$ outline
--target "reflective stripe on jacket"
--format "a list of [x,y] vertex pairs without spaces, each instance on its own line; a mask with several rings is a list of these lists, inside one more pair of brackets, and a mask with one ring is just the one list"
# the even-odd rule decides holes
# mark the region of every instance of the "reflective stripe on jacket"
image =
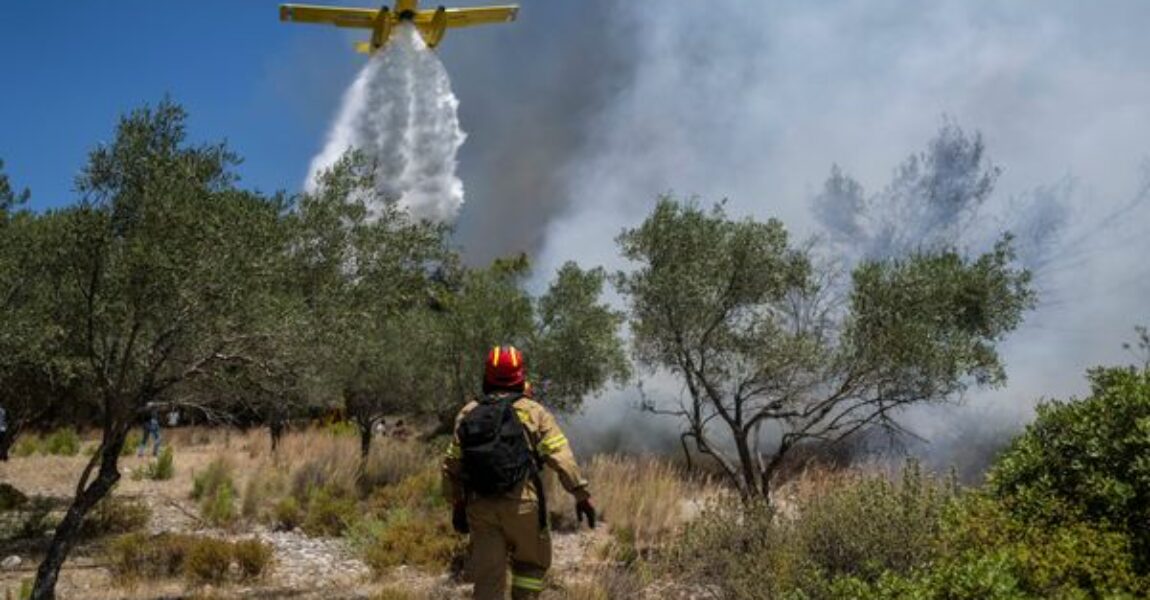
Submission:
[[[588,482],[583,478],[567,439],[559,427],[553,415],[540,404],[526,397],[521,397],[512,404],[528,436],[530,445],[545,464],[556,472],[562,486],[578,500],[589,498]],[[445,497],[455,502],[466,499],[461,476],[461,453],[458,434],[459,425],[463,418],[479,404],[475,400],[465,405],[456,417],[455,430],[443,463],[443,489]],[[507,493],[508,498],[534,501],[536,497],[534,486],[528,477],[524,483]]]

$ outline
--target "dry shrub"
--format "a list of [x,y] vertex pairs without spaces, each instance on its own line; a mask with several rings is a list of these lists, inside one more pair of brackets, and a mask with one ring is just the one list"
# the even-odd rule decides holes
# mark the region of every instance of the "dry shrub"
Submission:
[[357,491],[356,483],[359,469],[359,449],[357,439],[331,435],[316,430],[284,436],[276,458],[278,467],[291,473],[290,492],[300,503],[306,503],[312,489],[327,489],[348,496],[354,495]]
[[272,559],[273,553],[272,547],[254,538],[235,542],[233,548],[233,555],[239,568],[240,574],[243,579],[252,579],[260,577],[267,571]]
[[226,581],[233,557],[233,545],[223,539],[209,538],[201,538],[187,546],[184,568],[186,576],[194,581],[202,583],[217,583]]
[[201,472],[194,476],[191,497],[200,502],[200,513],[206,522],[216,527],[231,527],[238,519],[235,503],[237,491],[234,479],[234,465],[225,457],[217,457]]
[[[604,525],[609,528],[618,545],[616,558],[630,560],[664,544],[676,533],[686,518],[685,508],[692,499],[700,495],[707,483],[691,481],[682,469],[665,460],[651,457],[629,457],[613,455],[598,455],[593,458],[586,469],[594,502]],[[574,501],[558,484],[556,477],[549,473],[546,479],[549,509],[553,528],[559,531],[576,528]]]
[[273,519],[273,527],[277,530],[290,531],[300,526],[303,522],[305,515],[304,511],[299,502],[292,495],[279,499],[275,507]]
[[548,590],[542,596],[542,600],[611,600],[642,597],[646,586],[639,575],[629,570],[613,568],[599,568],[590,573],[587,577],[567,583],[558,590]]
[[363,489],[368,490],[396,484],[437,464],[438,460],[434,454],[428,451],[428,447],[417,443],[398,440],[387,437],[376,437],[364,466],[361,481]]
[[735,499],[718,502],[688,526],[681,543],[671,545],[665,558],[668,571],[677,578],[717,590],[719,597],[737,599],[792,597],[815,598],[837,597],[827,588],[836,577],[850,577],[871,583],[886,573],[904,573],[933,559],[944,512],[953,504],[959,492],[953,483],[926,476],[911,462],[897,482],[878,474],[820,473],[792,490],[786,500],[791,504],[785,512],[758,502],[743,503]]
[[418,513],[401,510],[393,510],[382,519],[370,518],[358,521],[349,533],[352,543],[359,551],[365,562],[378,574],[383,574],[392,568],[405,565],[432,571],[442,571],[450,565],[455,557],[463,553],[465,546],[463,538],[454,534],[447,515],[443,513]]
[[404,479],[396,484],[376,489],[367,502],[373,514],[384,514],[393,510],[440,510],[446,508],[448,502],[442,497],[441,477],[437,468],[431,467]]
[[287,475],[273,465],[264,463],[258,466],[248,480],[243,492],[242,513],[245,518],[256,520],[268,520],[274,517],[274,506],[277,500],[287,493]]
[[138,533],[123,536],[113,541],[108,548],[111,570],[120,583],[133,583],[139,580],[156,580],[182,576],[199,583],[222,583],[232,580],[247,580],[259,577],[266,573],[272,561],[272,548],[256,539],[231,542],[217,538],[180,534],[164,533],[152,536]]
[[395,484],[377,488],[367,502],[369,517],[356,521],[348,533],[353,545],[368,565],[380,575],[401,564],[433,571],[445,570],[456,558],[463,554],[464,539],[453,533],[449,520],[450,512],[442,495],[438,468],[429,466]]
[[333,490],[326,488],[312,488],[306,507],[306,514],[302,523],[302,529],[310,536],[338,536],[344,533],[352,522],[356,520],[360,513],[356,502],[353,498],[345,496],[338,490]]
[[89,539],[108,535],[129,533],[146,527],[151,517],[151,512],[147,505],[141,502],[129,500],[116,496],[108,496],[97,504],[85,518],[81,528],[81,536]]
[[212,461],[200,472],[194,475],[191,497],[194,501],[215,496],[221,488],[230,488],[234,495],[236,487],[234,481],[235,468],[232,462],[225,456],[219,456]]

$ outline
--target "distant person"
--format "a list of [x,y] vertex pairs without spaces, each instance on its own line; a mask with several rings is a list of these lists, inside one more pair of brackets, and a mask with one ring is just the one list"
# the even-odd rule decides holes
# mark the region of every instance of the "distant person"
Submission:
[[390,436],[398,440],[406,440],[410,435],[408,430],[405,425],[403,420],[399,418],[396,422],[391,431]]
[[149,414],[143,426],[143,438],[138,448],[137,456],[142,458],[148,444],[149,439],[154,439],[153,453],[154,458],[159,455],[161,443],[160,422],[157,412],[153,410]]
[[7,422],[7,416],[6,411],[3,406],[0,406],[0,460],[7,461],[8,459],[8,453],[7,449],[8,445],[6,440],[8,427]]
[[544,588],[544,578],[551,564],[552,552],[545,497],[540,472],[545,465],[555,469],[564,488],[576,498],[577,517],[593,528],[597,519],[586,481],[582,476],[568,442],[552,415],[541,405],[525,396],[525,369],[523,353],[511,346],[494,347],[486,359],[482,399],[468,403],[457,416],[453,439],[443,464],[445,496],[453,501],[453,526],[458,533],[470,533],[470,569],[474,584],[474,598],[481,600],[504,599],[509,565],[511,570],[512,599],[519,600],[538,598]]

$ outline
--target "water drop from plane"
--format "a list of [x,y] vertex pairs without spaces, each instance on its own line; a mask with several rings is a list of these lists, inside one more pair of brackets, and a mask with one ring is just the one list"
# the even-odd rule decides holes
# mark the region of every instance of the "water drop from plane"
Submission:
[[457,152],[466,137],[459,124],[457,99],[452,90],[447,72],[435,53],[429,50],[414,26],[405,23],[399,25],[384,48],[374,53],[346,93],[323,150],[312,160],[305,186],[310,191],[314,191],[318,174],[331,166],[350,149],[361,150],[376,166],[376,203],[395,200],[414,217],[443,222],[454,220],[464,200],[463,183],[456,174]]

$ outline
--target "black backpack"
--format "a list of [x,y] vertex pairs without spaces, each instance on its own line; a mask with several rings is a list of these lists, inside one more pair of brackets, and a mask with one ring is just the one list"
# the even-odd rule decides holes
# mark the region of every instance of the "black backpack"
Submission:
[[524,428],[512,405],[520,396],[488,397],[482,401],[462,419],[458,429],[462,466],[462,478],[466,488],[481,496],[497,496],[512,490],[529,476],[536,473],[535,459]]

